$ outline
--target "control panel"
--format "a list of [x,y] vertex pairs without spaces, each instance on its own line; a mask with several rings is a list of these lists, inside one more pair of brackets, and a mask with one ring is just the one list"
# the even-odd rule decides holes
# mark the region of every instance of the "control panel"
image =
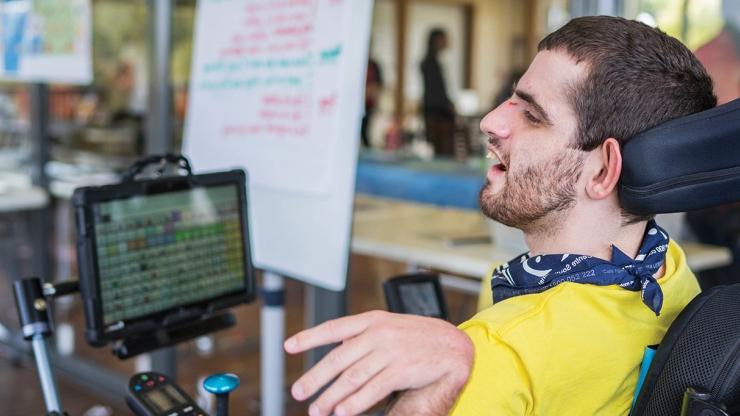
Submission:
[[138,416],[206,416],[205,412],[178,386],[165,375],[155,372],[144,372],[132,376],[129,383],[126,401],[131,410]]

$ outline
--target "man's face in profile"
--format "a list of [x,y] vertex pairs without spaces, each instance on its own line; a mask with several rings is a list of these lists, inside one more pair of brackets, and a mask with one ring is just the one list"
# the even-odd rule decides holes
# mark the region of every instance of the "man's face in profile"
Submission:
[[579,189],[576,185],[579,179],[585,152],[573,148],[577,127],[577,119],[570,103],[568,94],[575,85],[586,77],[585,64],[578,64],[563,51],[543,51],[538,53],[527,71],[518,82],[511,98],[485,116],[480,125],[482,131],[489,136],[489,151],[495,154],[500,163],[490,168],[486,176],[487,182],[480,194],[480,205],[484,214],[497,221],[526,231],[542,227],[551,228],[576,203]]

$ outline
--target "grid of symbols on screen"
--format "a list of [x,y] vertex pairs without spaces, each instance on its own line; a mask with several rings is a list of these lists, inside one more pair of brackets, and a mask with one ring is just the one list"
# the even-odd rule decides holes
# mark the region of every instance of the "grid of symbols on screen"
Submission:
[[240,202],[235,186],[218,186],[117,200],[98,204],[94,208],[96,245],[104,324],[108,325],[123,320],[144,316],[178,306],[185,305],[244,289],[245,277]]

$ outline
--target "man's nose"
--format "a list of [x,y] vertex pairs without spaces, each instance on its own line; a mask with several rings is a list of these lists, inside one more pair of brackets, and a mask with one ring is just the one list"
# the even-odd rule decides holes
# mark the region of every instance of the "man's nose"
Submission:
[[507,101],[490,111],[480,122],[480,130],[485,134],[489,136],[495,136],[502,139],[506,139],[510,136],[511,132],[506,114]]

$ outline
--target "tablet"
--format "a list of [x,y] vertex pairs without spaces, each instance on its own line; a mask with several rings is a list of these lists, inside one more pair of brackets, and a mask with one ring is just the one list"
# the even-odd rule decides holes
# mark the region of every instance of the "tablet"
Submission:
[[86,338],[91,345],[101,346],[111,341],[163,328],[207,316],[217,310],[252,301],[255,290],[247,216],[246,175],[241,169],[226,172],[168,177],[77,189],[73,197],[76,219],[80,286],[86,317]]

